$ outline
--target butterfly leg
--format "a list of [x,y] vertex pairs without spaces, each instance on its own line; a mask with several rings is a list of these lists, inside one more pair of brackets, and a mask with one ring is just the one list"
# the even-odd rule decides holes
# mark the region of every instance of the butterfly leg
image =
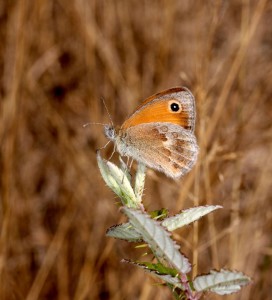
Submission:
[[107,146],[111,141],[108,141],[104,146],[97,149],[96,152],[106,148]]
[[113,156],[113,155],[116,151],[116,144],[114,144],[114,148],[113,151],[110,156],[108,160],[110,160]]
[[129,162],[130,158],[131,157],[127,156],[127,162],[123,165],[125,165],[123,169],[124,177],[123,175],[122,184],[125,176],[130,180],[131,180],[131,176],[130,172],[133,161],[133,160],[132,158],[131,162]]
[[135,161],[132,159],[130,165],[129,166],[129,170],[131,170],[133,162]]

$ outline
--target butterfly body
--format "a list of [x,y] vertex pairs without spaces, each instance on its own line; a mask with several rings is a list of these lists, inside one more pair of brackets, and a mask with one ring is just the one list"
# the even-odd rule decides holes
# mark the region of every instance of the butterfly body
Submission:
[[198,152],[198,148],[194,134],[195,112],[194,97],[188,89],[184,88],[173,88],[157,94],[146,99],[124,123],[120,128],[113,129],[113,126],[105,126],[104,130],[107,137],[114,142],[117,150],[122,156],[127,156],[152,168],[164,173],[168,176],[174,178],[178,178],[190,171],[196,161]]

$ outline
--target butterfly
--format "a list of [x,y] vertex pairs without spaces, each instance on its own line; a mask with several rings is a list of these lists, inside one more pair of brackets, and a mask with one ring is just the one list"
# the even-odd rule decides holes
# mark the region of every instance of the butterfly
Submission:
[[115,128],[112,124],[103,126],[105,135],[109,140],[114,142],[116,149],[120,155],[129,157],[145,165],[150,168],[157,170],[172,178],[179,178],[190,171],[196,162],[199,148],[194,134],[195,120],[195,99],[191,92],[186,87],[176,87],[165,90],[150,97],[143,101],[121,126]]

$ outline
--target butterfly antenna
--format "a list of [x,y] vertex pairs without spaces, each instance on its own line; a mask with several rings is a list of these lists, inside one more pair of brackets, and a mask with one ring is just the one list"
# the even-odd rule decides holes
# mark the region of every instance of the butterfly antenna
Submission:
[[99,125],[106,126],[107,124],[96,122],[90,122],[83,125],[84,128],[88,126],[89,125]]
[[108,109],[106,105],[105,101],[103,97],[101,97],[101,99],[106,110],[108,116],[110,120],[111,125],[113,126],[114,124]]

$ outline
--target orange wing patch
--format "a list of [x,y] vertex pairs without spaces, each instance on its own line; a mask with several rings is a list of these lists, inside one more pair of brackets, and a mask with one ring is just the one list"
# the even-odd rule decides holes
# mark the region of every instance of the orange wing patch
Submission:
[[[145,123],[164,122],[172,123],[184,127],[186,130],[189,126],[189,116],[188,112],[184,111],[183,107],[180,113],[176,113],[169,111],[168,102],[165,98],[164,100],[159,100],[151,104],[144,107],[134,114],[124,122],[121,128],[126,129],[130,127]],[[147,100],[143,103],[148,103],[150,101],[155,98],[156,95],[147,101]],[[173,100],[172,98],[168,100]],[[144,104],[140,106],[141,108]]]

